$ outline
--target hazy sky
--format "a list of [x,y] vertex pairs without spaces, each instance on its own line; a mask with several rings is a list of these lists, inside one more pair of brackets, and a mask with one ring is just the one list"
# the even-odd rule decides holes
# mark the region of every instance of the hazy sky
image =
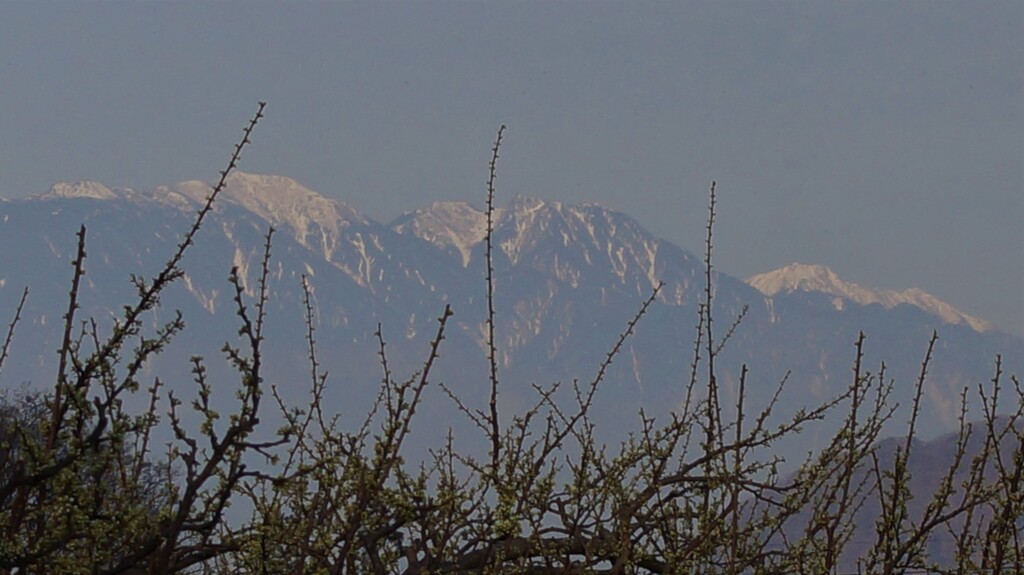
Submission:
[[383,221],[438,199],[465,199],[481,207],[489,148],[500,123],[510,126],[499,169],[499,203],[519,193],[570,202],[595,201],[626,212],[657,234],[699,252],[709,181],[719,181],[718,267],[741,278],[796,261],[829,265],[847,280],[871,287],[922,289],[1019,335],[1024,329],[1024,2],[729,3],[484,3],[36,2],[0,1],[0,196],[13,198],[46,191],[54,182],[87,179],[142,189],[187,179],[214,179],[259,99],[270,103],[241,169],[288,176]]

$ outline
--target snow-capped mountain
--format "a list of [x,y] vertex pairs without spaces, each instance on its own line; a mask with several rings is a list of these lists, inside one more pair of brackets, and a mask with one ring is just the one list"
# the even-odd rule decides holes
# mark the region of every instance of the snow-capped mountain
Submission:
[[131,190],[120,190],[120,193],[111,189],[100,183],[91,181],[81,181],[74,183],[58,183],[53,186],[50,191],[40,196],[40,199],[77,198],[110,199],[129,195]]
[[[328,236],[334,237],[343,229],[353,224],[365,225],[369,223],[364,216],[342,202],[329,199],[309,189],[292,179],[280,176],[249,174],[235,170],[228,177],[221,201],[240,206],[277,227],[286,227],[294,237],[304,245],[323,245]],[[158,188],[153,195],[158,199],[178,194],[198,203],[204,201],[210,192],[209,184],[196,180],[181,183],[174,186]]]
[[[335,398],[348,414],[373,400],[379,377],[377,325],[388,341],[389,367],[397,376],[418,370],[445,304],[455,311],[433,376],[476,407],[487,382],[484,244],[487,214],[467,203],[441,202],[409,212],[386,225],[284,177],[234,173],[183,265],[185,277],[163,295],[164,312],[152,316],[153,325],[180,309],[189,327],[152,370],[184,386],[190,380],[187,358],[195,353],[215,360],[224,342],[238,337],[233,292],[225,279],[235,266],[249,294],[256,288],[266,229],[276,228],[268,278],[271,294],[265,364],[270,382],[300,388],[307,377],[302,276],[306,276],[313,291],[316,335],[324,365],[338,385]],[[513,411],[535,399],[532,383],[589,381],[643,301],[660,282],[665,282],[655,303],[608,369],[594,416],[628,425],[642,406],[649,415],[663,414],[684,400],[705,269],[700,258],[648,232],[626,214],[594,204],[575,205],[518,196],[497,209],[493,221],[497,344],[503,399]],[[990,379],[994,354],[1002,354],[1006,373],[1020,372],[1024,343],[962,314],[956,315],[920,291],[880,292],[846,283],[823,268],[793,268],[751,279],[752,286],[726,274],[715,273],[716,340],[737,315],[746,313],[716,361],[724,394],[734,393],[742,364],[751,368],[747,389],[750,406],[769,400],[778,382],[789,374],[788,407],[797,408],[835,396],[847,389],[857,332],[868,333],[868,359],[885,359],[889,375],[900,382],[914,382],[930,332],[938,329],[941,338],[923,403],[929,433],[945,432],[955,419],[961,387]],[[204,182],[190,181],[146,191],[107,187],[98,183],[59,184],[40,196],[0,203],[0,315],[10,317],[25,286],[32,289],[0,385],[47,381],[52,375],[78,226],[86,224],[88,248],[80,314],[108,326],[134,293],[129,274],[152,274],[173,250],[211,188]],[[444,394],[435,394],[423,406],[429,422],[442,426],[461,420]],[[909,385],[895,389],[897,401],[910,393]]]
[[[636,222],[621,214],[594,204],[570,205],[519,195],[505,208],[496,209],[493,218],[495,249],[514,266],[522,262],[537,266],[550,266],[550,270],[558,279],[566,281],[574,287],[579,287],[583,270],[589,267],[610,269],[623,284],[635,280],[637,270],[646,280],[637,284],[641,291],[652,289],[660,281],[655,272],[658,250],[662,242],[638,226]],[[461,257],[463,267],[468,266],[476,253],[482,256],[481,245],[485,240],[487,219],[486,213],[464,202],[436,202],[429,207],[404,214],[391,224],[397,233],[415,235],[443,249],[454,248]],[[545,261],[544,252],[552,241],[564,252],[561,261],[555,253],[549,261]],[[581,261],[566,260],[563,256],[570,252],[581,257]]]
[[750,277],[746,280],[748,284],[756,288],[770,298],[781,292],[790,293],[797,291],[822,293],[833,297],[832,304],[838,310],[842,310],[850,301],[862,305],[879,304],[889,309],[902,304],[912,305],[940,318],[948,324],[966,324],[976,331],[982,332],[994,329],[990,323],[959,311],[951,305],[918,288],[912,288],[901,291],[870,289],[843,280],[833,271],[826,266],[795,263],[778,269]]
[[[392,224],[392,228],[400,234],[409,234],[420,237],[443,249],[453,248],[459,253],[464,267],[469,264],[474,249],[485,239],[487,227],[487,214],[464,202],[434,202],[428,208],[406,213]],[[501,210],[494,214],[495,219],[500,218]]]

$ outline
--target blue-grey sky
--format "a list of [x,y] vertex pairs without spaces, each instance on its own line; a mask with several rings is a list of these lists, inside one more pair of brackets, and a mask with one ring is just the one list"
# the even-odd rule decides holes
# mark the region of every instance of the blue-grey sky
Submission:
[[657,234],[696,252],[701,249],[707,190],[711,179],[719,181],[718,267],[741,278],[797,261],[829,265],[848,281],[881,288],[919,287],[1009,331],[1024,335],[1024,2],[516,3],[24,2],[0,1],[0,196],[13,198],[46,191],[54,182],[87,179],[142,189],[187,179],[213,179],[259,99],[270,103],[241,169],[286,175],[383,221],[438,199],[465,199],[481,205],[489,148],[498,125],[509,124],[499,170],[499,202],[521,193],[567,202],[594,201],[625,211]]

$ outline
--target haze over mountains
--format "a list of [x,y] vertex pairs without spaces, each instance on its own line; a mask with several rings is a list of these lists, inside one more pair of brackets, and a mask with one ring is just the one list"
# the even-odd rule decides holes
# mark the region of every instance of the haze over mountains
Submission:
[[[235,173],[183,265],[187,275],[163,296],[164,310],[152,318],[154,327],[180,309],[189,327],[152,370],[173,385],[189,384],[188,356],[200,353],[216,363],[223,342],[238,337],[233,295],[226,279],[234,265],[251,295],[257,283],[265,231],[274,226],[267,347],[268,380],[281,388],[299,391],[308,388],[301,276],[307,276],[314,294],[316,337],[340,411],[357,414],[372,400],[381,377],[375,334],[380,323],[395,374],[409,374],[419,367],[446,303],[456,312],[434,375],[473,406],[483,406],[486,393],[484,246],[487,214],[467,203],[441,202],[406,213],[389,224],[379,223],[286,177]],[[703,296],[703,258],[654,236],[626,214],[594,204],[572,205],[517,196],[494,213],[496,332],[503,400],[512,411],[534,399],[531,383],[589,381],[625,326],[659,282],[665,282],[658,298],[610,367],[596,412],[614,427],[634,422],[639,408],[660,416],[681,402],[690,369],[698,308]],[[765,403],[788,372],[784,406],[788,411],[812,405],[843,392],[850,382],[857,332],[867,333],[866,364],[874,372],[884,359],[897,401],[907,403],[932,330],[940,337],[925,389],[923,432],[927,436],[950,430],[955,421],[961,390],[992,378],[995,356],[1001,353],[1006,373],[1021,373],[1024,342],[919,290],[879,291],[846,282],[823,266],[793,265],[744,280],[715,273],[715,332],[717,340],[746,308],[745,316],[717,360],[724,392],[733,395],[741,364],[749,365],[748,398],[754,406]],[[46,385],[53,375],[78,225],[87,226],[87,257],[80,318],[95,317],[104,328],[133,294],[129,274],[153,274],[171,252],[210,189],[206,183],[191,181],[146,191],[107,187],[97,183],[57,184],[46,194],[0,204],[0,315],[11,317],[24,287],[32,289],[2,378],[5,388],[24,382]],[[451,402],[436,389],[424,406],[428,426],[454,425]]]

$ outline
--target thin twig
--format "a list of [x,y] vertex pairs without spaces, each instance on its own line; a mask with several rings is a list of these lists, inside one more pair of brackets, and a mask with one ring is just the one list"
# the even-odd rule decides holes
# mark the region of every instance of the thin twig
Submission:
[[29,288],[25,287],[23,291],[19,302],[16,307],[15,314],[12,320],[9,324],[2,348],[0,348],[0,371],[1,371],[8,356],[10,347],[16,327],[20,320],[21,315],[29,293]]
[[487,184],[487,218],[485,240],[485,255],[487,294],[487,336],[490,390],[489,405],[489,415],[492,468],[496,474],[500,453],[500,426],[498,408],[498,379],[497,354],[495,338],[494,279],[493,251],[494,215],[494,202],[497,161],[499,157],[499,152],[506,126],[502,124],[497,133],[492,149],[492,154],[489,164],[489,174]]

